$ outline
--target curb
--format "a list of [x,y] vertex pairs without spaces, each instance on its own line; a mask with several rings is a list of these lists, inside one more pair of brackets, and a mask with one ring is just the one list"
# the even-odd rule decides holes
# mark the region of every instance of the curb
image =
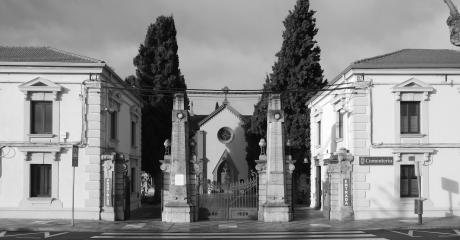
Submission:
[[[210,230],[207,226],[206,231],[202,231],[198,228],[192,231],[174,231],[175,229],[166,228],[165,230],[161,230],[153,228],[131,229],[122,229],[113,227],[91,228],[73,227],[67,226],[69,227],[3,227],[5,228],[0,227],[0,231],[24,231],[47,232],[104,232],[108,231],[115,232],[152,232],[152,231],[160,233],[178,233],[201,232],[216,233],[225,231],[226,232],[255,232],[252,230],[242,230],[237,228],[231,229],[220,229],[218,228]],[[299,232],[303,231],[307,232],[312,231],[334,231],[338,230],[345,231],[353,231],[358,230],[365,231],[388,230],[407,230],[430,229],[460,229],[460,223],[456,225],[445,225],[439,226],[417,225],[394,227],[342,227],[338,226],[324,227],[315,227],[307,226],[302,229],[289,229],[289,226],[284,229],[273,229],[269,232]],[[262,231],[261,229],[256,231]]]

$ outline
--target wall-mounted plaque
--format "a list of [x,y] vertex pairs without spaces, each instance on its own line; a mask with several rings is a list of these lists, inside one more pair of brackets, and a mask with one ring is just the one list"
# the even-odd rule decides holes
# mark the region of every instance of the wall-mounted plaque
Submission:
[[351,206],[351,196],[350,183],[350,179],[345,178],[344,180],[343,178],[343,205],[346,206]]
[[393,157],[359,157],[359,165],[393,165],[394,162]]
[[105,206],[111,207],[112,205],[112,179],[110,178],[105,178],[104,181],[105,188],[104,197]]
[[175,177],[175,185],[177,186],[181,186],[185,185],[185,175],[181,174],[176,174]]

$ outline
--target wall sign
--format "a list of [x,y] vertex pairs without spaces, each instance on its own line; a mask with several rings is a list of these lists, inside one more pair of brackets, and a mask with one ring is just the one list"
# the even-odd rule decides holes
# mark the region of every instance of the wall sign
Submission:
[[393,165],[394,162],[393,157],[360,157],[359,160],[359,165]]
[[111,207],[112,205],[112,179],[110,178],[105,178],[104,183],[105,186],[104,197],[105,206]]
[[78,167],[78,159],[79,149],[77,145],[73,145],[72,148],[72,166],[74,167]]
[[175,185],[177,186],[181,186],[185,185],[185,176],[182,174],[176,174],[175,177]]
[[344,206],[351,206],[351,196],[350,183],[350,179],[346,179],[348,178],[344,179],[343,180],[343,202]]

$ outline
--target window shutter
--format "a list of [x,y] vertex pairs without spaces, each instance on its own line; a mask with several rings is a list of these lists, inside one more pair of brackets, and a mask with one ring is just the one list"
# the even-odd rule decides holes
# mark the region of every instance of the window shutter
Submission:
[[45,102],[43,103],[44,107],[44,127],[43,132],[46,133],[52,133],[52,102]]

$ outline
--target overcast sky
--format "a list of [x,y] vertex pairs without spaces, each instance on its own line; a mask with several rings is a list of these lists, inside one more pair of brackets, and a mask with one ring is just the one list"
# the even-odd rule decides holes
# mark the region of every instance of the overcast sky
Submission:
[[[49,46],[104,60],[123,78],[134,73],[133,58],[137,53],[139,44],[144,40],[147,27],[160,15],[173,15],[176,24],[179,49],[180,67],[189,88],[205,88],[220,89],[227,85],[230,89],[261,89],[266,74],[271,72],[276,52],[281,48],[283,27],[282,22],[294,5],[296,0],[126,0],[0,0],[0,45],[15,46]],[[442,0],[311,0],[311,8],[316,11],[317,25],[319,29],[317,40],[322,50],[321,61],[325,77],[330,80],[353,61],[405,48],[451,48],[446,20],[449,12]],[[213,110],[216,99],[206,98],[194,98],[194,109],[196,113],[205,114]],[[255,99],[231,98],[231,103],[244,114],[251,114]],[[460,1],[453,1],[459,5]]]

